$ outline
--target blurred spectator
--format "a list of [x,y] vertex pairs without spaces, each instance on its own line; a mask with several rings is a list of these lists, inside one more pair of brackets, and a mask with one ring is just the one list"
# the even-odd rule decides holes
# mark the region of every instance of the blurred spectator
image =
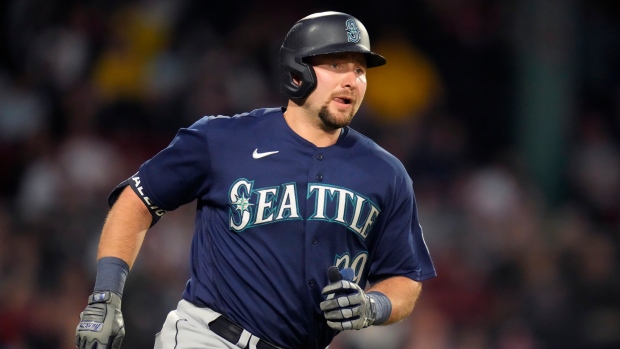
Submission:
[[[620,229],[620,176],[620,146],[611,133],[612,129],[601,116],[594,113],[588,113],[583,116],[578,127],[579,131],[572,150],[570,173],[575,193],[586,204],[594,218],[608,224],[610,228]],[[619,237],[615,237],[616,242],[620,242]]]

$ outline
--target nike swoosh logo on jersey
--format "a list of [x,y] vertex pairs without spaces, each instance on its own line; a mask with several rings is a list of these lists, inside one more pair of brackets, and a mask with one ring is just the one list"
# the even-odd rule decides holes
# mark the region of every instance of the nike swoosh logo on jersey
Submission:
[[252,156],[254,159],[258,159],[271,155],[278,153],[280,152],[278,151],[273,151],[260,153],[259,154],[258,149],[255,149],[252,155]]

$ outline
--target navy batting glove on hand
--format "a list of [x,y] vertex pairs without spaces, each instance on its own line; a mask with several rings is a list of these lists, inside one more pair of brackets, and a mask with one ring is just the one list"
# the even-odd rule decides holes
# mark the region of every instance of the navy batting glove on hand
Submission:
[[[326,300],[320,303],[320,308],[324,313],[328,326],[333,329],[340,331],[353,329],[358,330],[372,325],[376,318],[376,306],[375,301],[360,288],[357,284],[350,280],[336,280],[339,278],[333,272],[329,272],[330,283],[322,290],[322,294],[326,296]],[[348,275],[345,271],[344,275]]]
[[121,310],[121,298],[116,293],[108,291],[95,291],[89,298],[88,305],[80,315],[80,322],[76,329],[76,345],[78,349],[120,349],[125,333],[124,324]]

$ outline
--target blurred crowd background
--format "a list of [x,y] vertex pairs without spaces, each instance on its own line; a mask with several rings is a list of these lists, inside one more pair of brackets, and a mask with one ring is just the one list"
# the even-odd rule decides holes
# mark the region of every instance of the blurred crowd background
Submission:
[[[205,115],[230,115],[261,107],[283,105],[286,99],[279,92],[277,53],[285,34],[295,21],[311,13],[328,10],[344,11],[358,17],[369,30],[373,49],[387,57],[388,65],[369,71],[369,88],[364,105],[352,124],[402,160],[414,181],[420,219],[439,276],[426,283],[413,315],[397,325],[344,333],[333,342],[331,349],[620,348],[620,62],[620,5],[612,0],[432,0],[335,2],[267,0],[226,3],[193,0],[73,1],[16,0],[0,2],[0,349],[73,348],[74,330],[94,283],[98,237],[107,211],[106,195],[121,181],[133,174],[141,163],[167,145],[178,129]],[[185,284],[194,207],[191,203],[169,214],[151,230],[126,286],[123,303],[127,332],[123,348],[151,348],[168,311],[175,307]]]

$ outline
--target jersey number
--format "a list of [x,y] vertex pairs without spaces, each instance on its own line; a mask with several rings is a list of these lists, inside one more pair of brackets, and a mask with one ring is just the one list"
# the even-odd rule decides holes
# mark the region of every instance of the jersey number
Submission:
[[347,252],[342,255],[337,255],[335,261],[335,265],[341,270],[349,267],[353,269],[354,273],[354,277],[353,282],[358,283],[361,277],[362,272],[368,259],[368,252],[361,252],[351,259],[351,255]]

